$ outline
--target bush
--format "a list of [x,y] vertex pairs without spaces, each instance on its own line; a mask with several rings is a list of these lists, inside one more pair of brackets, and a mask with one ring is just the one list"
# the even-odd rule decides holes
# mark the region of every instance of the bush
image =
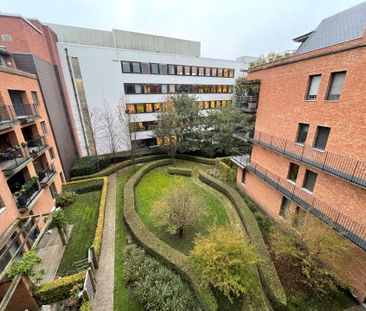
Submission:
[[158,261],[149,256],[147,256],[143,250],[132,245],[127,247],[124,259],[124,267],[129,291],[134,299],[142,305],[145,310],[164,311],[172,310],[176,311],[197,310],[201,309],[195,297],[188,284],[184,282],[178,275],[163,265]]
[[212,158],[208,158],[196,156],[189,155],[183,154],[178,154],[174,157],[177,159],[185,160],[190,161],[196,162],[209,165],[215,165],[216,161],[216,160]]
[[63,192],[61,193],[56,195],[56,206],[63,207],[65,207],[71,205],[77,198],[77,194],[74,192]]
[[162,260],[174,270],[178,272],[183,278],[191,284],[202,309],[204,310],[211,311],[217,310],[217,303],[210,289],[202,286],[198,275],[193,270],[192,264],[186,256],[163,242],[147,229],[145,225],[139,217],[135,208],[135,204],[134,187],[142,178],[146,173],[155,168],[161,166],[171,164],[171,159],[166,159],[164,160],[156,161],[147,165],[136,172],[127,182],[124,189],[124,199],[123,210],[126,223],[137,241],[152,255]]
[[94,248],[97,255],[99,257],[101,249],[102,238],[103,236],[104,221],[105,213],[106,201],[107,193],[108,181],[107,177],[103,177],[103,189],[101,195],[100,201],[98,218],[97,225],[95,233],[95,237],[93,243]]
[[188,176],[192,176],[192,170],[190,169],[178,167],[169,167],[168,169],[168,173],[172,175],[177,175]]
[[[71,176],[82,176],[96,173],[97,171],[97,166],[96,157],[92,156],[88,157],[83,157],[75,161],[75,162],[71,169]],[[100,170],[101,170],[107,167],[111,164],[111,159],[109,158],[100,158],[99,160],[99,164]]]
[[84,301],[80,308],[80,311],[92,311],[92,307],[90,301]]
[[83,284],[85,278],[86,272],[82,270],[82,272],[68,276],[53,280],[39,287],[37,287],[33,290],[33,294],[36,300],[41,304],[49,304],[66,299],[70,296],[70,291],[74,286],[79,284]]
[[267,247],[263,239],[262,234],[254,216],[239,193],[234,189],[221,181],[214,178],[203,171],[199,171],[199,177],[202,181],[211,186],[225,195],[226,195],[235,207],[241,219],[249,237],[253,244],[256,246],[257,250],[264,262],[259,265],[259,271],[266,291],[273,304],[281,310],[287,303],[286,295],[274,265],[272,261]]
[[89,179],[75,183],[74,182],[68,183],[63,186],[63,190],[69,192],[74,192],[77,194],[82,194],[90,192],[99,191],[102,189],[103,185],[103,181],[100,177],[99,179]]

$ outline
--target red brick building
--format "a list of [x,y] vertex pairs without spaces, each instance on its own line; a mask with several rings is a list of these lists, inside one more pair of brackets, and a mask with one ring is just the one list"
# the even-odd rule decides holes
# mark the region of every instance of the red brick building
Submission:
[[357,290],[357,298],[364,302],[366,295],[366,123],[366,19],[366,2],[324,20],[315,31],[295,39],[302,44],[294,55],[275,61],[267,62],[252,69],[248,75],[248,80],[260,83],[260,89],[255,132],[246,137],[253,145],[251,156],[234,157],[239,167],[237,182],[238,187],[257,203],[264,211],[278,221],[286,221],[290,214],[295,215],[294,225],[306,225],[307,218],[317,217],[352,242],[355,261],[349,262],[343,271],[338,271],[343,278]]
[[[45,221],[41,215],[50,213],[55,206],[55,195],[61,191],[61,183],[62,167],[38,82],[35,75],[16,68],[11,54],[1,47],[0,52],[0,189],[0,292],[1,310],[4,296],[12,281],[6,277],[5,272],[12,262],[30,249],[42,230]],[[14,293],[11,297],[6,310],[22,310],[26,309],[35,310],[36,307],[29,291],[29,282],[24,278],[19,281]]]

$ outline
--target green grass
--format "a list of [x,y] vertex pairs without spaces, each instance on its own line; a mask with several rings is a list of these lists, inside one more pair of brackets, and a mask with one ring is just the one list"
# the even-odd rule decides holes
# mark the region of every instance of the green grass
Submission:
[[97,191],[79,195],[76,201],[72,204],[64,209],[64,215],[69,224],[73,224],[73,227],[70,238],[63,255],[57,274],[60,276],[69,275],[78,272],[76,268],[71,265],[75,262],[87,258],[87,250],[92,244],[95,234],[100,197],[100,192]]
[[134,311],[139,311],[143,309],[129,297],[127,289],[125,285],[124,279],[123,264],[123,252],[126,245],[126,227],[123,218],[123,194],[124,186],[128,179],[132,176],[134,172],[133,167],[127,167],[119,172],[117,176],[116,203],[116,219],[115,242],[115,266],[114,283],[115,287],[114,296],[114,310],[117,311],[123,310]]
[[[196,185],[189,177],[170,175],[167,172],[167,166],[156,168],[145,175],[135,189],[137,210],[142,220],[151,232],[172,247],[186,254],[192,249],[195,235],[199,233],[204,234],[211,225],[227,225],[229,221],[224,207],[221,202],[217,197]],[[153,207],[164,197],[171,186],[180,183],[194,190],[195,195],[202,200],[206,212],[201,218],[198,224],[194,229],[189,231],[181,238],[167,233],[155,225],[155,218],[153,214]],[[191,162],[183,161],[177,161],[177,166],[181,167],[192,168],[194,167],[207,168],[208,166]]]

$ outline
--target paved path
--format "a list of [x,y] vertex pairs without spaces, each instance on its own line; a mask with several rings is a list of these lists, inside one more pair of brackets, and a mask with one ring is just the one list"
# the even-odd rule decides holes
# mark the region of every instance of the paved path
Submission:
[[99,264],[99,268],[96,273],[97,289],[93,304],[93,311],[113,311],[114,285],[114,271],[115,249],[115,225],[116,203],[116,174],[112,175],[108,176],[108,187],[107,200],[105,214],[105,219],[101,252]]

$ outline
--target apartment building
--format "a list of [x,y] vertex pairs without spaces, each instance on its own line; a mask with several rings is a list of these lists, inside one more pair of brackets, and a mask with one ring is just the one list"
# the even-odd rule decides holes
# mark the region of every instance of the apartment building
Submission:
[[50,121],[50,128],[56,140],[56,147],[59,153],[66,179],[70,178],[70,170],[75,161],[79,156],[78,142],[71,111],[64,83],[63,74],[60,68],[59,58],[56,45],[57,38],[54,32],[47,26],[35,19],[28,19],[21,16],[1,13],[0,16],[0,45],[4,46],[7,50],[12,53],[14,61],[18,69],[31,73],[36,75],[42,92],[38,95],[43,98],[47,114]]
[[352,242],[354,259],[346,263],[343,270],[338,272],[350,285],[359,301],[364,301],[366,296],[366,139],[366,106],[364,102],[366,95],[366,36],[366,2],[355,7],[325,19],[314,31],[294,39],[301,44],[295,54],[277,61],[268,62],[249,71],[248,80],[260,84],[259,99],[255,131],[249,135],[236,135],[253,143],[252,154],[233,157],[233,161],[238,165],[237,186],[250,197],[267,213],[279,222],[288,220],[290,215],[294,215],[293,226],[305,226],[312,217],[316,217]]
[[[107,108],[117,117],[117,106],[123,107],[129,116],[129,122],[135,123],[137,130],[132,137],[146,146],[151,146],[157,144],[152,129],[156,123],[158,111],[171,94],[183,92],[194,95],[199,106],[203,110],[214,109],[225,105],[231,102],[235,78],[244,74],[244,64],[242,60],[235,61],[204,58],[200,57],[200,43],[197,42],[118,30],[106,31],[59,25],[49,24],[50,28],[57,34],[58,40],[57,46],[69,96],[81,150],[83,156],[93,154],[96,148],[99,154],[110,153],[111,149],[108,138],[103,131],[93,132],[93,116],[103,114]],[[127,149],[126,141],[127,137],[122,137],[118,142],[118,150],[122,151]],[[96,140],[96,147],[93,137],[94,133]]]
[[[3,299],[12,281],[6,277],[5,272],[13,260],[20,257],[29,249],[37,238],[44,224],[43,215],[48,214],[55,206],[55,195],[61,191],[62,176],[63,172],[56,145],[51,129],[45,106],[36,75],[20,70],[16,68],[13,55],[1,47],[0,53],[0,176],[0,310],[7,299]],[[23,310],[27,308],[35,311],[35,304],[29,292],[30,285],[25,279],[21,279],[16,285],[14,293],[10,298],[7,310]]]

